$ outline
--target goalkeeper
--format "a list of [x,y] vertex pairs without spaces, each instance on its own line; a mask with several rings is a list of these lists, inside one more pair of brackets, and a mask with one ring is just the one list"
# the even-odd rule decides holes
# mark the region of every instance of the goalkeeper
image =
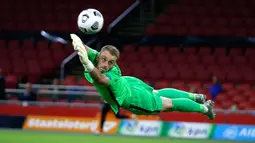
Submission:
[[185,112],[197,112],[202,114],[206,116],[211,120],[215,119],[215,114],[213,108],[213,102],[209,100],[206,103],[204,94],[195,94],[182,91],[170,88],[155,90],[151,87],[139,79],[134,77],[128,76],[122,76],[120,69],[116,63],[119,58],[120,54],[117,48],[111,45],[107,45],[102,48],[100,52],[94,50],[83,44],[80,38],[76,34],[71,34],[72,43],[75,50],[77,50],[80,60],[84,68],[84,75],[87,80],[94,85],[99,93],[108,104],[110,104],[112,109],[115,114],[117,114],[120,107],[130,111],[135,114],[140,115],[150,115],[157,114],[161,112],[170,112],[174,111]]

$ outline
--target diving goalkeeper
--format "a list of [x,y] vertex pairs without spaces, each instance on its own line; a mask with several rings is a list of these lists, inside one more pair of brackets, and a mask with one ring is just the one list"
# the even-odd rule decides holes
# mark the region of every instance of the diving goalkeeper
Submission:
[[110,104],[113,111],[116,115],[118,113],[119,107],[130,111],[135,114],[140,115],[150,115],[157,114],[161,112],[170,112],[174,111],[185,112],[197,112],[202,114],[206,116],[211,120],[215,119],[215,114],[213,108],[213,102],[209,100],[205,101],[206,97],[202,94],[195,94],[174,89],[168,88],[156,90],[139,79],[131,76],[122,76],[121,71],[117,64],[120,54],[117,48],[111,45],[107,45],[103,47],[100,52],[94,50],[83,44],[80,38],[76,34],[71,34],[72,43],[74,48],[78,53],[81,62],[84,68],[84,75],[87,80],[94,85],[97,90],[104,100],[109,104]]

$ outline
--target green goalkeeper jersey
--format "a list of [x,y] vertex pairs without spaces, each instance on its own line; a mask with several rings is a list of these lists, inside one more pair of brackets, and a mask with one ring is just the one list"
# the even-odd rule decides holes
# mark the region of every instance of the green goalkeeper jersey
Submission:
[[[96,89],[105,101],[109,104],[110,104],[113,111],[116,115],[119,110],[120,105],[124,106],[126,106],[122,104],[126,103],[124,101],[129,97],[131,93],[130,88],[128,88],[128,85],[126,80],[121,77],[122,75],[119,67],[117,66],[119,65],[115,65],[111,70],[106,72],[102,73],[104,75],[108,78],[110,83],[108,87],[101,85],[93,81],[92,77],[90,75],[85,69],[84,74],[84,75],[87,80],[94,85]],[[99,52],[90,48],[88,55],[89,60],[96,66],[97,63],[96,58],[99,53]]]

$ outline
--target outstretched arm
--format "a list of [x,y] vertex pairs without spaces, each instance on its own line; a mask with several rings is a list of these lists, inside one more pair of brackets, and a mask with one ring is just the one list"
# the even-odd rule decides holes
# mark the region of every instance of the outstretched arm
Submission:
[[109,80],[105,75],[101,74],[101,73],[98,69],[94,67],[92,71],[90,72],[89,73],[92,78],[95,82],[105,86],[109,86]]
[[81,62],[86,70],[88,71],[94,82],[107,86],[109,85],[109,81],[107,77],[100,72],[93,64],[89,59],[87,50],[90,50],[88,46],[84,46],[84,45],[78,36],[74,34],[71,34],[71,38],[75,44],[74,49],[78,51],[78,54]]

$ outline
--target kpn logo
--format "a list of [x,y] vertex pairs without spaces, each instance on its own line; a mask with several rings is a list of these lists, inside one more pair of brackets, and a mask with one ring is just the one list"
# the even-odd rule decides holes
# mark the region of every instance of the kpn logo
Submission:
[[172,128],[174,132],[175,133],[179,135],[183,135],[186,131],[187,129],[185,125],[186,124],[181,123],[177,123],[172,125],[174,126]]
[[138,124],[134,121],[128,121],[127,123],[126,121],[125,127],[126,125],[126,130],[130,132],[132,132],[136,129],[137,125]]

